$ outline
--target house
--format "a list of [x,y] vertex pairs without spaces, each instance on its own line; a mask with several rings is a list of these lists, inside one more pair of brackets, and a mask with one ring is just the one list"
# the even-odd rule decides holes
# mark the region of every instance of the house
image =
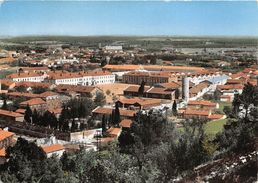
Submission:
[[0,149],[10,147],[8,146],[13,145],[14,141],[14,135],[16,135],[12,132],[11,132],[4,130],[0,129]]
[[89,71],[87,72],[80,72],[72,73],[68,72],[54,73],[56,72],[49,73],[48,72],[49,76],[47,80],[49,82],[57,85],[61,84],[74,85],[91,86],[92,85],[101,84],[114,83],[115,81],[115,75],[112,74],[112,73],[105,71]]
[[45,101],[40,98],[35,98],[28,100],[20,103],[20,107],[22,108],[26,108],[28,105],[31,109],[32,110],[36,109],[38,111],[42,111],[40,110],[45,111],[48,107],[46,101]]
[[[139,91],[138,93],[139,89],[140,86],[128,86],[123,92],[124,95],[127,96],[139,96]],[[144,93],[151,87],[148,86],[144,86]]]
[[133,122],[131,121],[133,120],[127,119],[123,119],[119,124],[119,125],[122,129],[126,129],[131,128]]
[[206,80],[204,81],[203,81],[189,89],[189,95],[191,100],[195,100],[200,97],[202,96],[211,89],[212,83]]
[[52,156],[57,156],[59,158],[62,156],[65,151],[65,147],[63,145],[59,144],[54,144],[50,145],[44,146],[42,148],[45,153],[46,154],[48,158]]
[[122,128],[114,128],[112,127],[110,128],[106,131],[108,135],[108,136],[112,137],[117,138],[120,136],[122,130],[120,129]]
[[3,148],[1,149],[0,150],[0,165],[4,164],[6,161],[6,150],[7,149]]
[[173,81],[177,81],[177,77],[171,73],[169,72],[159,71],[161,72],[148,72],[135,71],[127,73],[122,76],[122,81],[123,83],[136,84],[140,84],[144,81],[146,85],[148,85],[152,86],[158,83],[168,83]]
[[194,100],[188,102],[188,106],[189,108],[193,108],[198,109],[198,108],[209,109],[217,109],[219,108],[219,104],[218,103],[214,103],[209,101],[203,100],[195,100],[193,101]]
[[14,81],[9,80],[5,79],[1,79],[0,82],[0,90],[9,90],[15,87],[15,85],[16,85]]
[[68,94],[72,96],[81,95],[81,96],[94,97],[96,96],[97,92],[98,92],[102,91],[98,88],[94,86],[81,86],[65,85],[61,84],[59,85],[55,88],[58,93]]
[[209,119],[207,118],[211,115],[211,111],[209,110],[204,110],[206,109],[201,110],[191,109],[186,109],[183,113],[183,117],[186,119],[200,118],[201,119]]
[[174,100],[176,97],[175,98],[176,90],[176,89],[165,88],[157,87],[151,87],[151,88],[147,90],[144,94],[144,97],[151,98],[166,99],[170,100]]
[[10,121],[14,121],[23,122],[24,120],[24,115],[20,113],[10,111],[6,110],[0,109],[0,120]]
[[40,82],[44,81],[44,80],[47,76],[46,74],[40,73],[31,72],[25,73],[17,72],[19,73],[14,73],[7,76],[5,77],[8,79],[10,79],[16,82],[28,81],[31,82]]
[[[129,110],[120,108],[119,110],[121,119],[133,119],[135,116],[137,112],[136,110]],[[97,115],[111,115],[113,110],[113,108],[102,107],[99,107],[95,108],[92,112],[92,114],[96,116]]]
[[126,108],[134,108],[142,110],[143,109],[149,109],[154,106],[158,106],[161,105],[161,100],[159,99],[151,99],[135,97],[131,98],[121,97],[115,102],[117,103],[119,107]]
[[155,71],[159,71],[164,70],[162,71],[179,72],[184,72],[186,73],[191,72],[195,72],[204,70],[204,68],[200,67],[194,67],[176,66],[172,66],[154,65],[132,65],[134,64],[115,65],[107,64],[101,69],[106,70],[111,72],[124,71],[133,71],[140,70]]
[[28,82],[22,81],[24,82],[20,82],[16,83],[16,86],[14,87],[21,87],[21,86],[26,88],[27,92],[28,91],[32,90],[32,88],[41,88],[48,89],[52,89],[56,86],[54,84],[42,82]]

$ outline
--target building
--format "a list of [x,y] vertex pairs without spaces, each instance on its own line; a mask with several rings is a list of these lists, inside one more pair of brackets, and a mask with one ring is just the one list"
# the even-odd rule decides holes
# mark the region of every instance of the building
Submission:
[[177,97],[175,97],[176,90],[174,89],[167,88],[155,87],[151,87],[151,88],[147,90],[144,94],[144,97],[150,98],[165,99],[169,100],[173,100]]
[[4,110],[0,109],[0,120],[10,121],[14,121],[23,122],[24,120],[24,115],[20,113],[10,111],[6,110]]
[[32,111],[35,109],[38,111],[43,111],[47,110],[48,107],[46,101],[45,101],[40,98],[34,98],[29,100],[28,100],[20,103],[20,107],[22,108],[26,108],[28,106],[30,107]]
[[150,109],[152,107],[161,105],[161,100],[159,99],[151,99],[135,97],[133,98],[120,97],[116,102],[117,103],[119,107],[126,108],[138,109],[141,110],[146,109]]
[[212,83],[206,80],[207,81],[202,81],[202,82],[196,85],[191,88],[190,87],[189,94],[190,100],[195,100],[202,96],[210,90],[212,89]]
[[123,50],[122,46],[118,45],[116,46],[110,45],[108,45],[104,47],[104,50],[109,51],[123,51]]
[[120,121],[122,122],[119,123],[119,125],[123,130],[125,129],[127,129],[131,128],[133,122],[131,121],[133,120],[128,119],[124,119]]
[[[95,108],[92,112],[93,116],[100,115],[106,115],[108,116],[112,114],[113,108],[102,107],[99,107]],[[135,116],[137,112],[136,110],[129,110],[121,108],[119,110],[121,119],[133,119]]]
[[31,72],[25,73],[17,72],[19,73],[14,73],[7,76],[7,77],[5,78],[10,79],[16,82],[28,81],[29,82],[43,82],[44,80],[47,76],[45,73],[41,73]]
[[177,81],[177,77],[172,74],[169,72],[145,72],[133,71],[135,72],[130,72],[123,75],[122,77],[122,81],[123,83],[134,84],[140,84],[144,81],[146,85],[152,86],[158,83],[169,83],[175,81]]
[[13,145],[14,141],[14,135],[16,135],[12,132],[11,132],[4,130],[0,129],[0,149],[6,148],[10,146],[11,145]]
[[81,86],[67,85],[61,84],[59,85],[55,88],[58,93],[68,94],[72,96],[76,95],[77,97],[77,95],[91,97],[95,97],[98,92],[100,92],[102,91],[98,88],[94,86]]
[[108,136],[112,137],[117,138],[120,136],[122,130],[120,129],[122,128],[114,128],[112,127],[108,129],[107,132]]
[[45,153],[46,154],[48,158],[52,156],[57,156],[59,158],[62,156],[65,151],[65,147],[63,145],[59,144],[52,144],[54,145],[43,146],[42,148]]
[[211,111],[209,110],[203,110],[205,109],[201,110],[191,109],[186,109],[183,113],[183,117],[186,119],[191,119],[195,118],[202,119],[209,119],[207,118],[211,115]]
[[196,101],[192,100],[194,101],[189,101],[188,104],[188,108],[199,109],[217,109],[219,108],[219,104],[218,103],[214,103],[209,101],[203,100],[198,100]]
[[62,72],[54,73],[56,72],[49,73],[49,77],[48,77],[47,81],[53,84],[59,85],[60,84],[73,85],[92,86],[90,85],[103,84],[114,83],[115,81],[115,75],[112,74],[112,73],[105,71],[90,71],[88,72],[75,72],[77,73]]
[[155,65],[134,65],[130,64],[118,65],[114,65],[108,64],[103,67],[103,70],[106,70],[112,72],[132,71],[140,70],[153,71],[167,71],[171,72],[188,73],[194,73],[206,70],[202,67],[195,67],[177,66],[173,66]]
[[[135,97],[139,96],[139,91],[138,93],[139,89],[140,86],[128,86],[123,92],[124,95],[127,96],[135,96]],[[144,86],[144,93],[149,89],[151,88],[148,86]]]

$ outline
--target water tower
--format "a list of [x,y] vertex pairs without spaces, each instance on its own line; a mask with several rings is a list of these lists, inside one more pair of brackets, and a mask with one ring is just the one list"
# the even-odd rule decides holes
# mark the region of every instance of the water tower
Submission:
[[187,77],[183,77],[182,80],[182,97],[184,101],[188,102],[189,100],[189,78]]

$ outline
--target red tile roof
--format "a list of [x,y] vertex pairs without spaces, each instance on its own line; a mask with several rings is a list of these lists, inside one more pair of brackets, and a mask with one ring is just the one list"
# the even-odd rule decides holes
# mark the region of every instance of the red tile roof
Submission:
[[5,139],[13,136],[14,134],[14,133],[7,131],[1,129],[0,132],[0,141],[4,140]]
[[202,100],[200,101],[190,101],[189,100],[188,105],[199,105],[203,106],[216,107],[217,103],[209,102],[211,101]]
[[20,103],[20,105],[30,105],[28,106],[39,105],[46,104],[46,102],[40,98],[33,98],[35,99],[31,99]]
[[[112,110],[114,109],[110,108],[99,107],[95,108],[92,112],[92,113],[101,114],[112,114]],[[121,116],[130,117],[134,117],[134,115],[138,112],[134,110],[132,110],[120,109],[119,112],[120,110],[120,114]]]
[[46,154],[58,151],[66,149],[65,148],[63,145],[59,144],[52,144],[54,145],[44,146],[42,148],[43,150]]
[[112,127],[108,129],[107,132],[109,135],[118,137],[119,136],[121,132],[121,128],[114,128]]
[[5,77],[10,79],[19,78],[23,78],[36,77],[40,77],[44,75],[41,73],[29,72],[27,73],[14,73],[7,76]]
[[71,78],[76,78],[90,76],[99,76],[112,75],[112,73],[105,71],[89,71],[85,72],[78,72],[72,73],[72,72],[56,73],[54,72],[48,73],[49,77],[49,79],[54,80],[58,79]]
[[5,148],[1,148],[3,149],[0,149],[0,157],[5,157],[6,155],[6,153]]
[[200,110],[186,109],[184,113],[186,115],[190,115],[205,116],[209,116],[210,115],[210,111],[206,110]]
[[119,124],[120,127],[126,128],[130,128],[133,122],[132,121],[132,120],[127,119],[123,119]]
[[0,116],[3,115],[4,116],[17,117],[22,117],[23,115],[19,113],[14,112],[6,110],[0,109]]

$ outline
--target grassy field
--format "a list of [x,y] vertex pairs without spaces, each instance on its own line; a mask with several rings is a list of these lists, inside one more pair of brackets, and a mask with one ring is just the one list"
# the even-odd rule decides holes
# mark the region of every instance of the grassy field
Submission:
[[212,135],[215,135],[217,133],[222,131],[223,129],[224,124],[226,124],[227,119],[222,119],[218,120],[209,122],[205,125],[205,128],[206,134],[214,136]]

